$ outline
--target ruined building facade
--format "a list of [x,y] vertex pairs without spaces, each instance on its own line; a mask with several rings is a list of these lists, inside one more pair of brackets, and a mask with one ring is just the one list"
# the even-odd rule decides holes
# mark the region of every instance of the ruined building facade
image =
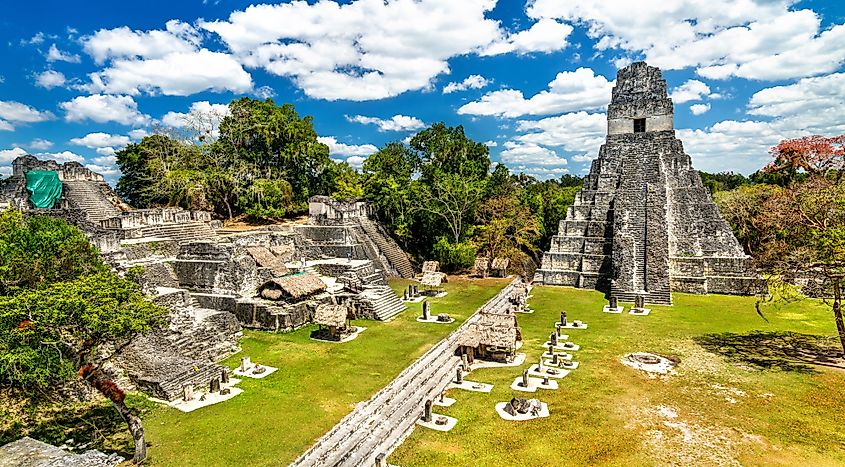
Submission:
[[671,304],[671,292],[744,294],[753,292],[758,280],[747,256],[711,198],[674,132],[672,100],[667,96],[667,86],[659,69],[639,61],[619,71],[607,113],[608,125],[606,141],[576,197],[543,259],[535,277],[537,283],[599,289],[623,300],[631,301],[639,294],[649,303]]

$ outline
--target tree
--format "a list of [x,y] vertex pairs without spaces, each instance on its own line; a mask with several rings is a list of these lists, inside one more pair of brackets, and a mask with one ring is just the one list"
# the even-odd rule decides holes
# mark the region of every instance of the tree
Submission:
[[331,193],[333,198],[341,201],[351,199],[360,198],[364,197],[364,189],[361,182],[361,177],[347,162],[340,162],[334,166],[333,183],[334,187]]
[[768,199],[778,194],[783,188],[773,185],[760,184],[756,185],[741,186],[732,190],[716,192],[713,197],[720,210],[722,215],[731,226],[733,231],[748,254],[755,255],[760,249],[765,226],[761,216],[765,208],[764,207]]
[[411,194],[412,176],[420,162],[417,156],[410,148],[400,142],[392,142],[369,157],[364,161],[362,173],[364,195],[374,208],[378,217],[388,230],[398,237],[407,250],[411,229],[413,204]]
[[764,204],[761,214],[764,227],[765,237],[762,242],[762,253],[758,256],[761,263],[769,273],[772,281],[791,283],[797,278],[803,276],[811,280],[818,280],[831,292],[834,318],[845,356],[845,327],[841,307],[843,286],[845,286],[845,183],[842,179],[843,169],[843,136],[828,138],[815,136],[783,141],[770,151],[776,160],[765,168],[767,172],[796,174],[802,172],[809,174],[806,181],[793,181],[789,187],[768,198]]
[[0,385],[11,386],[34,395],[49,393],[50,388],[78,375],[110,400],[127,423],[135,441],[137,462],[146,457],[142,423],[125,405],[123,391],[101,371],[101,365],[137,334],[147,332],[166,323],[166,311],[148,301],[138,285],[139,271],[133,269],[123,278],[108,270],[96,250],[81,231],[62,220],[43,216],[32,216],[24,220],[20,212],[10,210],[0,214],[0,368]]
[[475,213],[475,209],[484,194],[486,183],[485,179],[467,178],[457,173],[449,173],[437,171],[427,183],[419,182],[415,184],[416,190],[414,190],[416,209],[429,213],[445,222],[448,227],[453,243],[461,243],[467,225],[472,225],[470,215]]
[[54,283],[42,288],[25,290],[13,296],[0,297],[0,380],[28,392],[45,391],[77,375],[111,401],[127,423],[135,444],[134,462],[139,463],[147,457],[142,421],[124,404],[125,392],[101,370],[101,366],[136,335],[147,332],[166,324],[166,311],[148,301],[134,280],[122,278],[111,272],[100,272],[68,281]]
[[795,139],[783,140],[769,151],[774,160],[764,168],[764,172],[771,173],[784,173],[791,181],[800,170],[812,176],[824,175],[832,171],[838,182],[841,178],[845,169],[845,135],[829,137],[814,135]]
[[485,252],[489,258],[504,257],[510,258],[512,264],[520,264],[526,256],[536,260],[537,242],[541,236],[539,222],[527,206],[521,204],[515,196],[499,196],[485,200],[480,207],[478,217],[479,223],[474,230],[474,240],[479,250]]
[[64,281],[84,275],[106,270],[97,250],[82,232],[62,220],[44,216],[33,216],[25,219],[20,211],[6,210],[0,214],[0,295],[13,295],[21,290],[38,288],[48,283]]

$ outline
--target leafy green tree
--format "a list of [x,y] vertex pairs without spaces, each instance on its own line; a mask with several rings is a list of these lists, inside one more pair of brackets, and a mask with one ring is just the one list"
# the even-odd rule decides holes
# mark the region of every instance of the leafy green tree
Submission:
[[456,244],[461,242],[468,227],[472,225],[477,207],[485,192],[487,180],[478,178],[466,177],[458,173],[449,173],[441,171],[435,171],[427,182],[417,182],[413,193],[415,204],[417,210],[426,212],[443,221],[446,225],[451,236],[451,241]]
[[419,163],[418,157],[410,148],[399,142],[392,142],[369,157],[364,161],[362,173],[364,195],[375,209],[378,217],[390,232],[397,237],[407,250],[413,219],[413,206],[411,193],[412,177]]
[[295,202],[292,186],[284,179],[255,179],[246,189],[245,193],[238,200],[239,206],[246,215],[259,219],[275,219],[282,218],[291,212],[303,209],[300,203]]
[[331,193],[333,198],[341,201],[351,199],[364,198],[364,188],[362,184],[362,178],[347,162],[340,162],[335,165],[335,173],[332,177],[334,187]]
[[464,270],[472,266],[474,262],[477,252],[474,246],[469,242],[452,242],[445,236],[439,238],[432,248],[432,255],[440,264],[441,268],[445,271],[452,272]]
[[82,232],[62,220],[44,216],[33,216],[25,219],[20,211],[7,210],[0,213],[0,295],[12,295],[22,290],[39,288],[48,283],[63,281],[83,275],[100,272],[106,269],[96,249]]
[[54,283],[38,289],[27,289],[13,296],[0,297],[0,381],[28,392],[46,391],[79,375],[89,384],[110,400],[127,423],[135,443],[135,463],[141,462],[147,456],[142,420],[125,405],[125,392],[101,370],[101,365],[134,336],[147,332],[166,324],[166,311],[146,300],[137,282],[122,278],[111,272],[100,272],[72,280]]
[[417,152],[421,162],[420,168],[423,178],[433,178],[436,172],[441,172],[460,175],[472,179],[483,179],[487,177],[490,166],[489,149],[482,143],[476,142],[466,137],[462,126],[448,127],[441,122],[419,132],[410,140],[410,147]]
[[179,168],[190,168],[194,166],[199,156],[197,149],[171,137],[156,134],[144,137],[139,143],[133,143],[116,152],[117,164],[122,174],[116,185],[116,192],[127,202],[134,207],[141,208],[169,205],[173,198],[181,198],[180,194],[174,194],[171,189],[165,189],[163,182],[170,171]]
[[519,195],[522,203],[529,207],[532,213],[539,219],[541,236],[539,242],[539,246],[542,251],[548,249],[552,237],[557,233],[560,221],[565,218],[568,207],[574,202],[576,192],[580,189],[580,185],[572,186],[563,186],[558,181],[549,180],[539,183],[535,182],[529,183]]
[[730,172],[711,173],[700,171],[698,171],[704,185],[709,189],[711,194],[714,195],[721,191],[732,190],[741,186],[747,185],[751,183],[749,179],[743,175],[738,173]]
[[101,369],[101,365],[135,336],[166,324],[166,311],[148,301],[141,291],[138,281],[141,271],[131,270],[124,279],[108,269],[82,232],[62,220],[43,216],[35,216],[24,219],[19,212],[10,210],[0,214],[0,283],[2,287],[0,298],[0,386],[15,388],[37,398],[79,374],[89,384],[110,400],[127,423],[135,441],[135,461],[144,460],[146,448],[141,421],[125,404],[123,391]]
[[767,199],[777,195],[783,189],[775,185],[757,184],[758,185],[740,186],[732,190],[715,192],[713,198],[720,210],[722,215],[731,226],[734,233],[748,254],[754,255],[759,252],[765,226],[761,218]]
[[537,243],[540,237],[540,224],[537,218],[526,205],[521,204],[518,198],[512,194],[490,198],[484,201],[480,207],[478,217],[479,223],[474,230],[474,242],[480,251],[484,252],[489,258],[504,257],[509,258],[514,268],[519,270],[524,258],[536,260],[538,249]]

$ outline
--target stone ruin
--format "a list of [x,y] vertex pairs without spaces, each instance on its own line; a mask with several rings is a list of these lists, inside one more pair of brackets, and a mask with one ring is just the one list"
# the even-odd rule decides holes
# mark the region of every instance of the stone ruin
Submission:
[[[142,286],[155,302],[170,309],[168,328],[133,340],[106,368],[127,388],[136,387],[168,402],[182,398],[186,387],[208,388],[226,369],[215,363],[238,351],[243,327],[278,332],[294,330],[312,322],[319,305],[341,305],[349,307],[354,318],[389,320],[407,308],[385,282],[388,276],[412,277],[415,272],[407,256],[370,216],[368,205],[360,200],[339,202],[326,197],[313,197],[309,202],[309,223],[273,225],[246,231],[227,230],[208,213],[177,208],[134,209],[123,203],[99,175],[76,163],[60,164],[26,155],[13,161],[13,175],[0,186],[0,201],[30,214],[43,214],[64,218],[81,228],[100,249],[106,261],[121,273],[135,266],[143,266]],[[26,173],[33,170],[56,172],[62,190],[53,207],[36,209],[27,190]]]
[[53,467],[113,467],[126,462],[123,458],[115,454],[106,454],[96,450],[88,450],[79,454],[73,453],[61,448],[27,437],[0,446],[0,466]]
[[543,259],[534,279],[537,283],[599,289],[621,300],[632,301],[639,295],[648,303],[671,304],[670,292],[748,294],[756,292],[760,285],[759,278],[747,256],[711,198],[674,132],[672,100],[667,96],[667,84],[658,68],[639,62],[619,70],[607,113],[608,129],[606,141],[576,197]]

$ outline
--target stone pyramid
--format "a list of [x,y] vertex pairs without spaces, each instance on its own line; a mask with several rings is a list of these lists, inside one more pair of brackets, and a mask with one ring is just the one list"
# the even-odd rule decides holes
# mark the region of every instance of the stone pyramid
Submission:
[[647,303],[671,304],[671,292],[745,294],[753,293],[759,283],[750,261],[711,198],[674,132],[672,100],[667,96],[667,84],[658,68],[639,62],[619,70],[608,111],[608,134],[591,169],[551,244],[535,276],[536,283],[598,289],[622,300],[631,301],[640,294]]

